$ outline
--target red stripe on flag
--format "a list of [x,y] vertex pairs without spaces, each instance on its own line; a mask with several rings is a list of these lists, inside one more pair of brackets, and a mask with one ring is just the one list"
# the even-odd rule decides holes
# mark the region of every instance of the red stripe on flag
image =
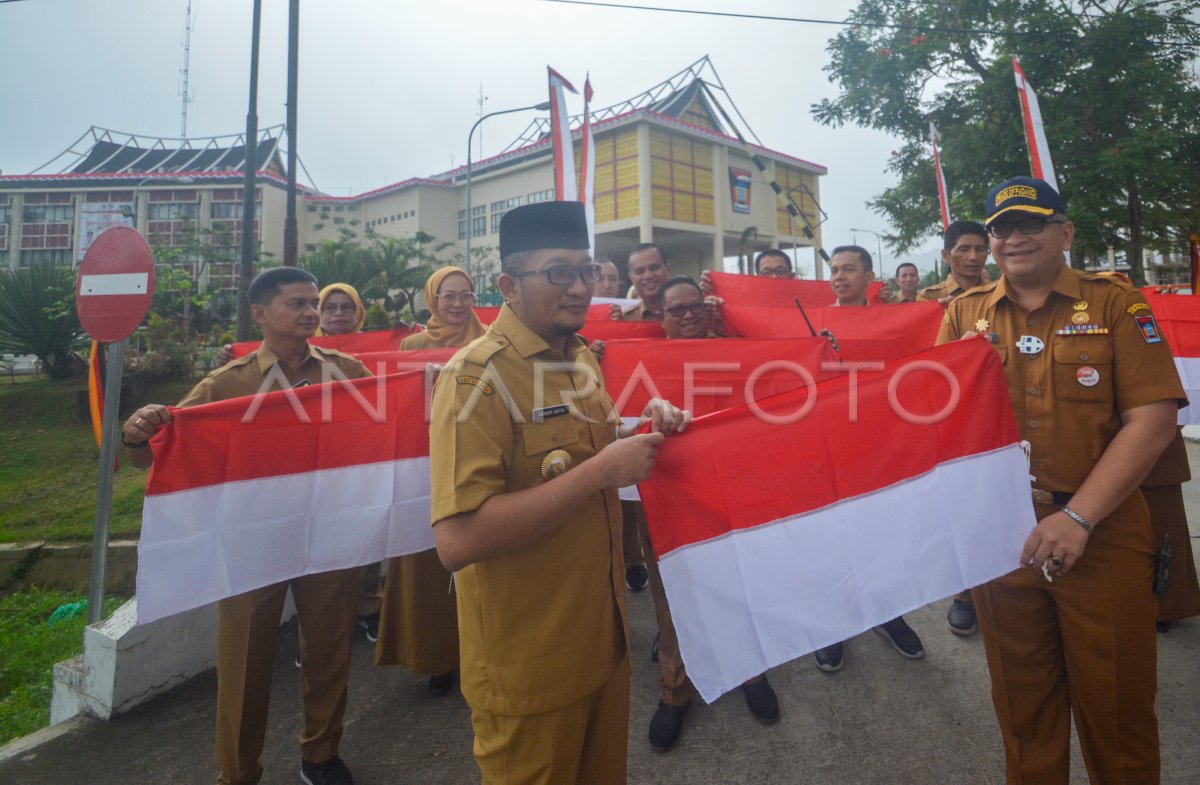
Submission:
[[[725,410],[695,421],[686,433],[665,440],[652,476],[639,486],[653,540],[660,560],[675,549],[813,510],[879,490],[934,469],[938,464],[1012,445],[1019,440],[999,356],[982,340],[951,343],[886,365],[882,370],[841,376],[757,402],[764,417],[747,406]],[[781,425],[777,420],[805,410],[811,407],[800,420]],[[939,419],[928,424],[903,414]]]
[[[238,398],[182,409],[171,409],[172,423],[150,440],[155,459],[147,481],[147,496],[218,484],[426,456],[428,452],[428,431],[424,424],[426,376],[422,371],[319,385]],[[208,460],[212,455],[226,456],[225,460]],[[396,427],[403,420],[409,427]]]
[[1039,179],[1045,179],[1043,169],[1037,137],[1033,124],[1028,91],[1031,89],[1019,64],[1016,57],[1012,57],[1012,62],[1017,81],[1024,131],[1026,138],[1032,176]]
[[[832,305],[837,299],[827,281],[790,280],[766,278],[757,276],[716,272],[709,272],[714,293],[728,303],[789,308],[796,311],[795,299],[799,299],[804,308],[826,307]],[[870,304],[880,304],[879,295],[883,287],[882,282],[874,282],[868,285],[866,296]]]

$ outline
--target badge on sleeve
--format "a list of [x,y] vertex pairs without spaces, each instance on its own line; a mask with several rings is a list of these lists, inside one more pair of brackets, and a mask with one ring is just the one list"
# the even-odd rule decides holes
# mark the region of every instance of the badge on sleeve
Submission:
[[1130,306],[1127,311],[1130,315],[1134,315],[1141,311],[1150,311],[1150,307],[1147,303],[1139,302]]
[[1134,320],[1142,334],[1145,341],[1149,344],[1153,344],[1162,342],[1162,338],[1154,316],[1149,311],[1143,314],[1133,315]]
[[1021,354],[1030,355],[1036,355],[1042,352],[1045,345],[1043,341],[1035,336],[1023,335],[1017,340],[1015,344]]

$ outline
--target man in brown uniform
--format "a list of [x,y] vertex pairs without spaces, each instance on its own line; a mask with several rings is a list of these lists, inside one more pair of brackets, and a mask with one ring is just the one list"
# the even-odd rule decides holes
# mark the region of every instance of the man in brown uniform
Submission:
[[691,417],[660,400],[652,401],[641,418],[655,432],[618,438],[617,417],[592,354],[575,332],[583,325],[600,267],[591,262],[584,210],[577,202],[550,202],[520,207],[505,214],[500,229],[502,273],[497,281],[506,303],[487,333],[458,352],[443,371],[434,390],[430,431],[433,523],[439,557],[455,573],[461,646],[460,678],[475,733],[474,751],[484,785],[587,783],[607,785],[626,782],[630,672],[618,489],[647,477],[665,433],[683,429]]
[[974,221],[954,221],[945,231],[942,258],[949,266],[951,272],[944,281],[924,289],[917,295],[917,301],[936,301],[946,305],[960,294],[985,282],[985,267],[989,253],[989,245],[985,227]]
[[1136,289],[1123,282],[1070,269],[1062,258],[1075,236],[1060,196],[1043,181],[1019,176],[998,185],[988,196],[985,213],[994,257],[1004,273],[1000,281],[961,295],[950,304],[938,342],[987,333],[1000,353],[1021,436],[1030,443],[1037,525],[1023,547],[1019,569],[973,590],[991,676],[994,705],[1005,743],[1008,783],[1047,785],[1068,782],[1072,712],[1091,782],[1153,785],[1160,781],[1156,702],[1155,598],[1152,592],[1154,549],[1146,506],[1137,486],[1174,435],[1177,405],[1185,396],[1150,309]]
[[636,322],[640,320],[657,321],[662,317],[658,293],[670,276],[670,267],[665,252],[658,246],[652,243],[644,243],[635,247],[628,259],[628,274],[637,296],[641,300],[641,304],[629,312],[622,314],[618,306],[613,306],[613,318]]
[[[346,703],[355,604],[361,589],[362,567],[303,576],[218,601],[216,757],[221,785],[251,785],[260,781],[263,771],[259,761],[263,748],[280,616],[290,586],[299,618],[304,726],[301,736],[301,779],[310,785],[352,785],[354,779],[338,755]],[[341,353],[308,344],[319,323],[317,282],[311,274],[298,268],[280,267],[263,272],[251,282],[248,293],[252,315],[265,337],[259,349],[210,373],[179,402],[180,408],[272,391],[284,383],[292,387],[321,383],[331,378],[363,378],[371,375],[360,361]],[[124,424],[122,437],[133,465],[147,468],[154,459],[145,443],[171,419],[167,407],[153,403],[137,410]]]

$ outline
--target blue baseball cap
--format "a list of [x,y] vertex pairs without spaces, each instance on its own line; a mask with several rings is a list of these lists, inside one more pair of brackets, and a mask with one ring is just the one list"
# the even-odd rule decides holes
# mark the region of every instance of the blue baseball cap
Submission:
[[1065,203],[1057,191],[1043,180],[1026,176],[1020,176],[1008,179],[997,185],[989,192],[985,205],[985,226],[989,226],[1001,215],[1011,212],[1021,212],[1048,217],[1057,213],[1066,213]]

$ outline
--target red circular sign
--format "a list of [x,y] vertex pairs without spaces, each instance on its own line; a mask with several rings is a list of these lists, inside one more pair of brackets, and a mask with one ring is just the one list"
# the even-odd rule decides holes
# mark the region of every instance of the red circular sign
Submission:
[[76,308],[82,326],[93,339],[103,343],[118,342],[129,336],[145,317],[151,302],[155,278],[153,256],[145,239],[133,228],[126,226],[113,226],[103,232],[92,242],[78,270]]

